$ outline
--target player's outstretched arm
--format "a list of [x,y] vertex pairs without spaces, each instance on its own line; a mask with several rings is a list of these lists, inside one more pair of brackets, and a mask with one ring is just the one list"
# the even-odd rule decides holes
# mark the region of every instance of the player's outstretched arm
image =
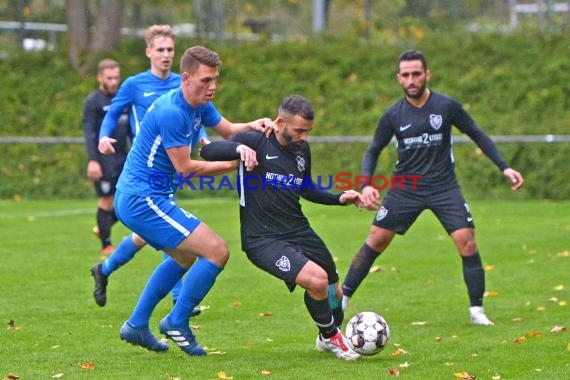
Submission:
[[503,170],[503,174],[508,178],[509,178],[512,184],[511,189],[514,191],[516,191],[523,187],[524,181],[524,179],[522,175],[517,171],[511,168],[507,168]]

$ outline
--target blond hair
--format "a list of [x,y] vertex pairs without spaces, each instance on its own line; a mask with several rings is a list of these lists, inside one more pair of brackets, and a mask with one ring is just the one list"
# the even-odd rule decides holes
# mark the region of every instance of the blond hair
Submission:
[[171,25],[152,25],[144,31],[144,38],[148,47],[152,46],[153,39],[159,36],[170,38],[175,41],[175,36],[170,26]]

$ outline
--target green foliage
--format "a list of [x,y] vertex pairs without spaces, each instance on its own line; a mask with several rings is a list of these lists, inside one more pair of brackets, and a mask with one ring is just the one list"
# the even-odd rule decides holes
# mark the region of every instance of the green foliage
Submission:
[[[314,135],[372,135],[382,112],[403,94],[395,79],[395,60],[402,50],[410,48],[422,49],[426,54],[432,74],[431,87],[460,100],[482,128],[492,135],[529,134],[570,134],[570,88],[566,79],[570,66],[568,62],[568,33],[552,34],[519,31],[509,34],[493,33],[439,32],[411,23],[400,31],[401,39],[385,33],[382,44],[324,36],[317,39],[272,43],[266,41],[220,44],[202,41],[178,39],[178,58],[185,47],[198,43],[207,45],[220,53],[223,63],[215,103],[228,120],[241,121],[275,115],[277,106],[283,97],[292,93],[300,93],[312,100],[316,110]],[[94,76],[83,77],[71,70],[65,58],[65,45],[59,45],[61,51],[13,54],[0,60],[0,86],[4,89],[0,106],[0,135],[41,136],[82,136],[81,111],[84,98],[97,85]],[[85,156],[82,147],[29,147],[2,147],[11,155],[0,166],[10,179],[0,184],[0,198],[22,197],[92,197],[90,186],[84,186],[83,171]],[[525,144],[514,147],[505,144],[500,147],[508,161],[527,176],[527,185],[521,196],[530,198],[541,197],[563,199],[570,195],[569,169],[564,159],[569,154],[567,145],[559,144],[541,145]],[[475,148],[457,147],[458,176],[469,195],[479,197],[506,194],[508,190],[503,178],[485,157],[471,154]],[[362,154],[367,144],[315,145],[315,174],[326,174],[350,170],[358,173]],[[149,68],[144,53],[144,45],[140,40],[124,39],[120,51],[108,55],[122,62],[123,78]],[[54,172],[42,178],[40,191],[17,180],[18,164],[31,161],[27,156],[31,150],[41,158],[32,165],[43,173]],[[384,152],[378,170],[385,174],[390,171],[395,158],[392,153]],[[557,183],[556,189],[546,189],[545,183]],[[66,186],[71,177],[79,186]],[[52,153],[50,160],[40,151]]]
[[[96,209],[95,200],[0,201],[0,230],[2,234],[2,254],[0,303],[3,307],[0,334],[0,378],[13,374],[23,379],[220,379],[219,371],[235,379],[394,379],[387,370],[398,369],[403,379],[454,379],[461,370],[479,379],[563,379],[568,377],[568,331],[550,332],[556,325],[569,329],[568,311],[570,262],[568,240],[570,202],[517,202],[489,201],[469,202],[477,225],[478,245],[486,268],[487,290],[497,296],[485,298],[485,308],[495,327],[472,326],[468,320],[468,300],[455,247],[435,217],[426,211],[404,237],[398,237],[376,262],[378,270],[369,274],[350,302],[347,318],[360,311],[373,310],[385,316],[391,328],[391,340],[383,353],[348,364],[329,354],[315,352],[314,343],[318,331],[306,311],[301,288],[290,294],[285,285],[252,265],[240,250],[237,200],[192,199],[181,204],[208,224],[227,241],[232,257],[201,305],[211,307],[190,321],[199,342],[219,355],[189,359],[171,341],[169,352],[159,354],[126,344],[117,336],[121,325],[128,318],[151,272],[163,257],[148,246],[109,278],[107,306],[99,308],[92,299],[93,281],[88,269],[99,260],[100,243],[91,235]],[[329,207],[305,203],[303,207],[314,229],[319,233],[335,257],[339,273],[343,280],[353,255],[366,237],[373,213],[356,211],[353,207]],[[158,306],[150,321],[151,332],[158,334],[158,321],[172,309],[170,294]],[[113,241],[117,243],[127,230],[118,223],[113,229]]]

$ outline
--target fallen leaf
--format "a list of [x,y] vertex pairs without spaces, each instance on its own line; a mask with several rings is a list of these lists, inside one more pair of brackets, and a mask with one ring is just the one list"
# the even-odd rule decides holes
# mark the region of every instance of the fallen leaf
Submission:
[[227,376],[225,372],[226,371],[219,371],[217,374],[218,379],[228,380],[232,380],[234,378],[231,376]]
[[63,377],[64,375],[63,373],[59,373],[52,376],[52,378],[54,378],[58,379]]
[[557,256],[562,257],[570,257],[570,252],[567,250],[565,250],[565,251],[557,253]]
[[525,334],[525,337],[528,338],[540,337],[543,335],[539,332],[533,331],[534,332],[529,332]]
[[390,354],[390,356],[397,356],[409,353],[407,351],[401,348],[398,348],[398,349]]
[[514,343],[522,343],[527,339],[524,336],[523,337],[519,337],[514,339]]
[[388,371],[387,371],[389,375],[395,376],[399,376],[400,374],[400,373],[399,369],[393,368],[392,369],[388,369]]
[[567,304],[567,302],[565,301],[561,301],[557,304],[560,306],[566,306]]
[[402,368],[407,368],[409,367],[409,363],[407,361],[403,363],[398,366]]
[[496,269],[496,266],[492,264],[488,265],[486,265],[484,269],[487,271],[491,271]]
[[55,346],[52,346],[49,348],[56,349],[61,347],[61,345],[53,345]]
[[190,326],[192,330],[196,331],[200,330],[201,326],[196,324],[191,324]]
[[438,342],[441,342],[443,339],[443,337],[439,336],[438,336],[434,339]]
[[498,296],[498,292],[494,291],[488,291],[484,293],[484,297],[493,297]]
[[556,325],[557,326],[555,326],[549,331],[552,333],[557,333],[566,331],[566,329],[565,327]]
[[501,380],[501,376],[499,374],[495,374],[497,375],[492,376],[491,380]]
[[568,343],[567,346],[567,350],[570,351],[570,343]]
[[259,315],[259,316],[264,317],[269,317],[273,315],[273,313],[271,312],[261,312]]
[[454,373],[454,376],[459,379],[466,380],[474,380],[477,378],[473,375],[471,375],[467,372],[465,371],[462,371]]
[[554,303],[558,303],[558,298],[556,297],[551,297],[550,299],[549,297],[549,302]]
[[241,303],[240,302],[236,302],[232,304],[232,307],[237,308],[241,307]]
[[261,375],[268,376],[266,375],[271,375],[271,372],[267,370],[261,370]]
[[371,273],[373,273],[382,271],[382,267],[379,265],[375,265],[371,267],[369,271]]
[[17,380],[21,378],[17,375],[12,374],[8,374],[5,379],[6,380]]
[[477,358],[478,356],[478,354],[476,353],[472,353],[471,356],[473,358]]
[[95,363],[93,362],[84,362],[80,364],[81,368],[86,369],[92,370],[95,369]]
[[553,290],[558,291],[560,291],[564,289],[564,285],[558,285],[554,287]]
[[211,356],[215,356],[224,355],[226,354],[226,352],[220,351],[207,351],[207,355]]
[[517,323],[521,323],[525,320],[521,317],[516,317],[512,319],[513,322]]
[[448,366],[452,366],[456,363],[450,362],[446,362],[445,365]]
[[266,338],[266,341],[268,342],[272,342],[274,341],[270,338]]
[[540,306],[535,310],[542,312],[543,312],[547,309],[543,306]]
[[410,323],[413,325],[419,326],[423,326],[427,324],[427,322],[425,321],[417,321]]

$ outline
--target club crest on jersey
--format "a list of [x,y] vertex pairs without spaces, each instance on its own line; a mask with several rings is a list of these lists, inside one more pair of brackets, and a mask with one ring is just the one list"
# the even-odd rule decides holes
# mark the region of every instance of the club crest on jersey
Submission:
[[279,270],[286,272],[290,271],[291,267],[290,268],[290,263],[289,259],[285,256],[283,256],[276,262],[276,266],[280,269]]
[[379,221],[383,219],[388,214],[388,210],[383,206],[381,206],[376,215],[376,220]]
[[304,172],[306,163],[305,162],[304,158],[302,156],[298,156],[296,157],[297,167],[300,172]]
[[430,124],[435,130],[439,130],[442,124],[442,116],[440,115],[430,114],[429,116],[429,120]]

